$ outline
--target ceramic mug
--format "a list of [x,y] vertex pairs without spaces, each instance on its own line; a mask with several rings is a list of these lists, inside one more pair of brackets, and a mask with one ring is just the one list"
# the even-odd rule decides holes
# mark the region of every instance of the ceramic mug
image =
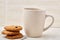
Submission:
[[[42,36],[43,31],[45,31],[49,28],[51,27],[51,26],[54,22],[54,17],[50,15],[46,15],[45,11],[41,10],[37,8],[24,8],[25,12],[24,13],[24,24],[26,35],[29,37],[38,37]],[[51,17],[52,18],[52,22],[51,23],[48,27],[44,28],[45,20],[47,17]]]

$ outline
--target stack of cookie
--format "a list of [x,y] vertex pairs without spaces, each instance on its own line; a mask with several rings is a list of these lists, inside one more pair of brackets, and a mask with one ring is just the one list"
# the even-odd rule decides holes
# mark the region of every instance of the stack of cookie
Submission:
[[6,38],[13,39],[22,38],[23,36],[20,32],[21,29],[22,31],[22,27],[21,26],[17,26],[11,25],[12,26],[8,26],[4,27],[5,30],[1,33],[6,35]]

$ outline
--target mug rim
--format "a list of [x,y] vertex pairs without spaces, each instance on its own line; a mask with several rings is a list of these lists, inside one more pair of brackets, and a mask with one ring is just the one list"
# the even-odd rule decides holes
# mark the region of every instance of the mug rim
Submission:
[[44,12],[46,11],[38,8],[24,8],[24,10],[31,11],[40,11]]

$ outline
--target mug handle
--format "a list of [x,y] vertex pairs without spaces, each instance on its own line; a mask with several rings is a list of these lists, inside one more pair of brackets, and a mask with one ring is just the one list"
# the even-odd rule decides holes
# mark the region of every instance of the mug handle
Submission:
[[48,27],[44,28],[43,32],[44,31],[45,31],[49,28],[51,27],[54,22],[54,17],[50,15],[46,15],[46,19],[47,17],[51,17],[52,18],[52,22],[51,23]]

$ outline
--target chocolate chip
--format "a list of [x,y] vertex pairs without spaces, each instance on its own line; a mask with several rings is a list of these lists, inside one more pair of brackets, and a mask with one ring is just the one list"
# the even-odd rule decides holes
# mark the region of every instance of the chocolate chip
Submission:
[[18,28],[17,26],[16,28]]

